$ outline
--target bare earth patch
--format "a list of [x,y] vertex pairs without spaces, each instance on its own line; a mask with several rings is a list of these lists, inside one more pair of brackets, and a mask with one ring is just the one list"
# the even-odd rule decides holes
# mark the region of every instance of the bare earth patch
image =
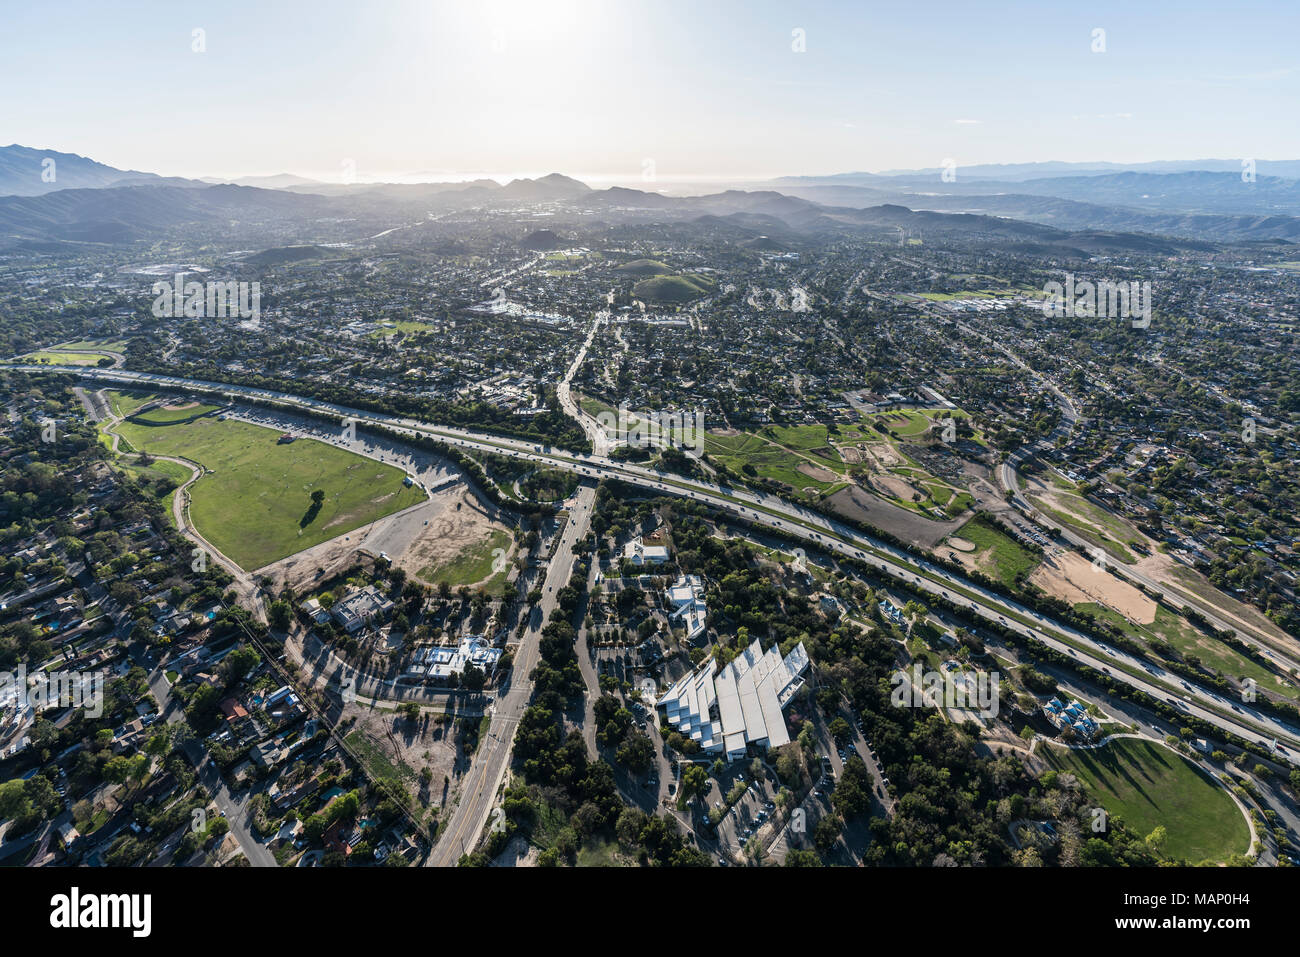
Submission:
[[[473,497],[464,486],[456,485],[433,494],[428,501],[317,545],[258,570],[257,575],[271,578],[276,590],[288,585],[298,591],[312,587],[314,583],[344,570],[355,562],[360,551],[375,556],[385,553],[399,566],[411,571],[411,563],[402,561],[404,554],[445,513],[454,509],[463,496],[473,502]],[[482,506],[462,504],[462,510],[473,510]]]
[[870,444],[865,448],[881,467],[887,469],[903,464],[904,460],[889,444],[884,442]]
[[965,520],[937,521],[901,507],[855,485],[849,485],[828,498],[827,502],[840,514],[896,536],[901,539],[931,549],[961,526]]
[[[375,758],[379,767],[393,770],[402,787],[412,796],[414,806],[447,807],[455,798],[467,761],[458,744],[455,722],[447,720],[440,721],[433,711],[422,711],[418,720],[412,723],[393,711],[355,703],[343,705],[342,719],[356,718],[353,729],[364,737],[373,751],[370,756],[382,755],[382,761]],[[426,765],[432,773],[428,791],[424,790],[418,774]],[[462,720],[478,721],[478,717],[468,717]]]
[[868,482],[877,490],[896,499],[909,502],[918,491],[913,485],[896,476],[890,475],[877,474],[870,476]]
[[947,540],[947,544],[952,548],[958,551],[965,552],[973,552],[976,548],[975,544],[960,537],[952,536]]
[[838,476],[828,469],[808,462],[801,462],[796,469],[801,473],[820,482],[833,482],[837,480]]
[[1151,624],[1155,619],[1157,603],[1135,587],[1096,567],[1092,562],[1070,550],[1058,550],[1046,557],[1043,563],[1030,575],[1030,581],[1054,596],[1073,604],[1093,602],[1109,607],[1131,620],[1141,624]]
[[423,570],[440,567],[454,560],[469,548],[479,546],[489,541],[494,530],[508,530],[507,526],[492,519],[474,497],[466,490],[461,489],[440,513],[428,520],[427,526],[422,526],[409,546],[399,554],[389,553],[395,564],[406,571],[411,577],[424,581],[419,575]]

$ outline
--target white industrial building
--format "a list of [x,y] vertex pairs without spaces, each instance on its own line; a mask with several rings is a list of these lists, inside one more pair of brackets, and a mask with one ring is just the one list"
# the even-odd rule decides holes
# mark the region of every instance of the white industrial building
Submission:
[[749,744],[765,748],[779,747],[790,741],[782,711],[802,685],[809,660],[802,642],[783,658],[775,645],[764,653],[756,639],[752,644],[727,665],[713,675],[714,661],[708,661],[676,683],[657,700],[656,706],[663,710],[666,720],[682,734],[698,742],[702,750],[711,753],[724,752],[728,761],[745,756]]

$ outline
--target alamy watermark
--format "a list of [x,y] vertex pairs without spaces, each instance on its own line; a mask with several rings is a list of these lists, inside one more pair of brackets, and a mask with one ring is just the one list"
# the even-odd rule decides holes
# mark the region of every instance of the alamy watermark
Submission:
[[232,281],[185,282],[185,273],[176,273],[174,282],[160,281],[153,283],[152,294],[156,297],[152,306],[152,314],[157,318],[238,318],[250,320],[256,325],[260,319],[260,282]]
[[1131,319],[1132,328],[1146,329],[1150,326],[1152,306],[1151,286],[1149,281],[1112,282],[1108,281],[1093,282],[1089,280],[1077,281],[1072,273],[1067,273],[1065,283],[1050,281],[1042,288],[1045,296],[1042,308],[1044,316],[1049,317]]
[[20,665],[15,672],[0,671],[0,701],[13,701],[20,712],[29,707],[37,712],[53,709],[72,708],[83,708],[89,718],[99,718],[103,715],[104,695],[104,672],[42,671],[29,676],[25,665]]
[[1000,689],[1000,673],[987,671],[964,672],[949,675],[939,671],[923,671],[921,664],[915,663],[910,674],[900,669],[891,675],[891,704],[897,707],[943,707],[948,709],[975,710],[988,719],[994,719],[999,711]]
[[698,458],[703,455],[705,430],[702,410],[694,411],[631,413],[625,403],[620,405],[616,413],[611,410],[602,411],[594,418],[616,446],[623,445],[639,448],[653,448],[672,447],[692,450]]

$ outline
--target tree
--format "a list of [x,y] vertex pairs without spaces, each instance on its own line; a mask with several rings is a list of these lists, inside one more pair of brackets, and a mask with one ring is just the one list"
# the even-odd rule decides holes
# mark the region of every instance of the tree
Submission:
[[814,829],[814,844],[822,854],[828,853],[838,839],[842,829],[842,822],[838,815],[828,814],[820,819]]
[[461,686],[472,692],[480,692],[486,683],[486,676],[484,671],[471,663],[464,668],[461,677]]
[[809,849],[795,849],[788,850],[784,863],[784,867],[823,867],[821,860],[815,852]]
[[679,809],[684,809],[689,800],[697,797],[701,798],[707,793],[709,780],[704,768],[693,763],[686,767],[681,776],[680,790],[678,804]]
[[322,505],[325,498],[325,491],[318,489],[311,492],[311,501],[313,505],[318,507]]
[[654,757],[654,744],[648,736],[638,731],[633,731],[627,735],[622,744],[616,752],[616,757],[619,762],[630,770],[639,773],[646,771],[652,766]]
[[292,609],[288,602],[282,600],[278,600],[270,604],[268,611],[268,616],[272,627],[279,631],[287,630],[292,620]]
[[843,773],[832,794],[832,804],[847,820],[869,811],[871,799],[871,782],[869,773],[860,757],[854,755],[845,763]]
[[109,759],[105,764],[102,770],[104,780],[114,784],[124,784],[130,776],[133,769],[130,760],[120,755]]
[[1154,852],[1158,854],[1162,854],[1167,841],[1167,831],[1164,825],[1158,825],[1145,839],[1145,844]]

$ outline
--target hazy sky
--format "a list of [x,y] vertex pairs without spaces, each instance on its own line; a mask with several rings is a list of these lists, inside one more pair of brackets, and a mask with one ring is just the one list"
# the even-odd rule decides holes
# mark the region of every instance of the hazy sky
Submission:
[[[293,172],[337,181],[350,160],[359,181],[406,173],[567,174],[634,180],[650,161],[659,180],[872,170],[1056,159],[1130,161],[1202,158],[1300,159],[1300,3],[1103,2],[1075,3],[801,3],[718,0],[483,0],[476,2],[333,0],[202,3],[0,2],[0,142],[79,153],[119,167],[190,176]],[[1105,29],[1105,52],[1093,53],[1095,28]],[[206,52],[194,52],[193,30],[203,29]],[[795,30],[802,30],[806,52],[794,52]]]

